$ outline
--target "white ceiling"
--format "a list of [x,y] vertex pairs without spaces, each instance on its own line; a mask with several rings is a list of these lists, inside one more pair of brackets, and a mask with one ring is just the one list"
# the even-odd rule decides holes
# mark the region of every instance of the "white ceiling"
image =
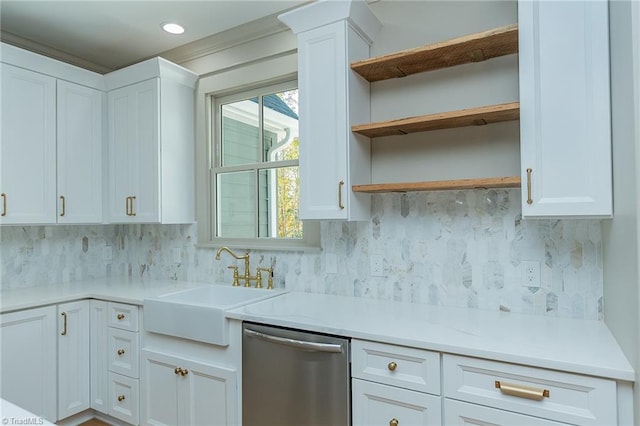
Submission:
[[[0,25],[3,41],[53,56],[103,73],[132,64],[186,44],[300,5],[309,0],[182,0],[80,0],[72,1],[50,0],[0,0]],[[187,29],[183,35],[166,34],[159,25],[168,21],[179,23]]]

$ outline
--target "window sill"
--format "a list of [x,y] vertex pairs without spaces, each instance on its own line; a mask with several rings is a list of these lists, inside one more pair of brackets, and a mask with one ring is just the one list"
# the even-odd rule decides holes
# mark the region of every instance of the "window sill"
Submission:
[[216,249],[225,246],[234,249],[244,249],[267,251],[316,253],[320,253],[323,249],[318,245],[306,245],[302,243],[298,244],[293,243],[289,244],[285,243],[281,244],[274,244],[268,241],[262,242],[251,240],[246,241],[226,239],[220,239],[215,241],[209,241],[195,244],[197,248],[203,248]]

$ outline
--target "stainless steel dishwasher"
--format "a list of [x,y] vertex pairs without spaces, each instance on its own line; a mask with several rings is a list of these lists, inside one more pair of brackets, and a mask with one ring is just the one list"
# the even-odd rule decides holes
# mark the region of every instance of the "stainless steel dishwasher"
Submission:
[[349,340],[344,338],[249,323],[243,323],[242,375],[242,426],[308,425],[327,426],[349,425],[351,421],[350,406],[350,371]]

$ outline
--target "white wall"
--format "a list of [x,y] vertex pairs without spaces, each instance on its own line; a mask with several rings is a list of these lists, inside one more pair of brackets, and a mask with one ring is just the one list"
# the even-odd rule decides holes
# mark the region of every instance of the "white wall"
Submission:
[[[445,130],[391,137],[377,138],[372,141],[372,181],[377,183],[520,175],[519,136],[519,123],[515,121],[484,126]],[[380,121],[487,105],[518,101],[518,59],[516,54],[488,60],[371,84],[372,121]],[[372,55],[377,56],[511,24],[517,23],[517,1],[426,1],[410,2],[382,1],[372,4],[371,8],[384,24],[372,47]]]
[[[636,371],[635,407],[640,407],[640,395],[637,384],[640,380],[640,227],[640,3],[629,1],[615,1],[610,3],[611,84],[612,94],[612,121],[614,180],[614,220],[604,222],[603,228],[605,285],[604,289],[605,321],[615,336]],[[640,424],[640,408],[636,408],[634,424]]]

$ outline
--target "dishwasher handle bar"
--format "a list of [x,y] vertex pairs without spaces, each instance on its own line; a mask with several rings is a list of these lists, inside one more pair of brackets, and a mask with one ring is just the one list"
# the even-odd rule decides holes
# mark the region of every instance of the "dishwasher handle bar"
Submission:
[[245,328],[244,331],[245,335],[261,339],[270,342],[291,347],[308,351],[326,352],[333,353],[343,353],[342,345],[340,344],[319,343],[287,338],[275,336],[252,330]]

